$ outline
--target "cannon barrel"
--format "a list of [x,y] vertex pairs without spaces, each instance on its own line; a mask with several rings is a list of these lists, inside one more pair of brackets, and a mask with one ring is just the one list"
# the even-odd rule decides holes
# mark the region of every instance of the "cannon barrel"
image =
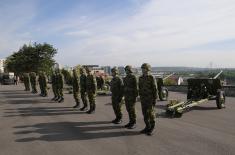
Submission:
[[217,75],[213,77],[213,79],[217,79],[223,72],[222,69]]
[[173,73],[169,75],[164,78],[163,77],[163,81],[167,79],[176,73]]

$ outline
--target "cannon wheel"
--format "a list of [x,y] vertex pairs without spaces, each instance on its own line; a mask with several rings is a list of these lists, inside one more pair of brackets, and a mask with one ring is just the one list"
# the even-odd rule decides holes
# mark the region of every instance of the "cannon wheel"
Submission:
[[168,89],[164,87],[163,87],[161,92],[159,96],[160,100],[163,101],[167,101],[168,99]]
[[225,108],[225,96],[224,92],[221,91],[217,93],[216,100],[216,104],[218,109]]

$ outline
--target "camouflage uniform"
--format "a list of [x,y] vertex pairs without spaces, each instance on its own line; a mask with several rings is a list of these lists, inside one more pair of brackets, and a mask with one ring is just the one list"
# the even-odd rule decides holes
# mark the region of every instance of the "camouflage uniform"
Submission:
[[23,78],[25,89],[25,91],[30,91],[30,80],[29,73],[25,73],[23,74]]
[[37,79],[36,74],[35,72],[31,72],[30,75],[30,80],[32,91],[32,93],[37,93],[36,83],[37,85],[36,81],[36,77]]
[[80,88],[81,98],[84,106],[79,110],[83,111],[87,109],[87,105],[88,101],[87,98],[86,85],[86,81],[87,77],[86,76],[85,69],[83,68],[80,69],[80,75],[81,73],[80,78]]
[[157,95],[157,86],[155,78],[151,75],[149,74],[150,68],[151,68],[149,64],[145,63],[141,66],[143,74],[143,75],[139,77],[139,93],[141,102],[143,117],[144,115],[144,121],[146,125],[145,129],[142,130],[141,133],[146,133],[147,135],[151,135],[155,127],[155,114],[154,107],[156,103]]
[[125,69],[127,75],[126,76],[123,81],[124,81],[124,93],[126,109],[128,113],[129,117],[129,123],[124,126],[131,129],[134,128],[135,128],[136,120],[136,112],[135,107],[136,99],[138,95],[137,80],[136,76],[132,74],[132,67],[130,66],[126,66]]
[[86,113],[89,113],[90,114],[95,112],[96,106],[95,101],[97,88],[96,79],[94,75],[92,75],[91,70],[90,68],[86,68],[87,73],[86,84],[86,92],[87,92],[90,105],[90,110]]
[[72,83],[73,89],[73,94],[76,104],[73,108],[81,107],[80,106],[80,101],[79,90],[80,92],[79,87],[79,80],[76,70],[77,69],[73,69],[73,76],[72,81],[73,79]]
[[56,73],[56,81],[55,79],[56,83],[56,92],[58,95],[58,102],[63,102],[64,101],[63,92],[64,79],[62,73],[58,70]]
[[117,77],[118,72],[117,74],[117,68],[115,67],[111,69],[112,74],[113,78],[112,77],[111,84],[111,89],[112,95],[111,100],[112,98],[112,103],[113,109],[116,117],[117,118],[112,121],[112,122],[116,124],[120,124],[122,121],[122,106],[123,90],[123,83],[122,79],[118,76]]
[[58,95],[56,89],[56,82],[57,84],[56,79],[56,75],[54,71],[53,72],[51,77],[52,89],[54,96],[52,99],[53,100],[58,100]]
[[41,94],[40,95],[44,97],[46,97],[48,95],[47,90],[47,78],[44,72],[41,72],[39,75],[39,76],[38,80],[41,92]]

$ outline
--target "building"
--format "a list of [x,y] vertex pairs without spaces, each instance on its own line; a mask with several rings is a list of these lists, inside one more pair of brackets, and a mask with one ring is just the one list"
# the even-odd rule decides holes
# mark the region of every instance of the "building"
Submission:
[[111,75],[111,67],[109,66],[102,66],[101,69],[102,67],[105,73],[106,74]]
[[5,59],[0,59],[0,73],[3,73],[5,68],[4,66],[5,62]]

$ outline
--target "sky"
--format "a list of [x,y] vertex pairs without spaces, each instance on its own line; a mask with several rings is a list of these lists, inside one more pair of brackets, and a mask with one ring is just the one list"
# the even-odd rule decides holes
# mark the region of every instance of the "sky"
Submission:
[[57,62],[63,65],[74,66],[78,64],[92,64],[118,66],[124,66],[128,64],[137,67],[146,62],[154,66],[214,67],[235,68],[235,0],[50,0],[0,0],[0,58],[4,58],[19,50],[22,45],[36,42],[41,43],[47,42],[59,51],[55,57]]

